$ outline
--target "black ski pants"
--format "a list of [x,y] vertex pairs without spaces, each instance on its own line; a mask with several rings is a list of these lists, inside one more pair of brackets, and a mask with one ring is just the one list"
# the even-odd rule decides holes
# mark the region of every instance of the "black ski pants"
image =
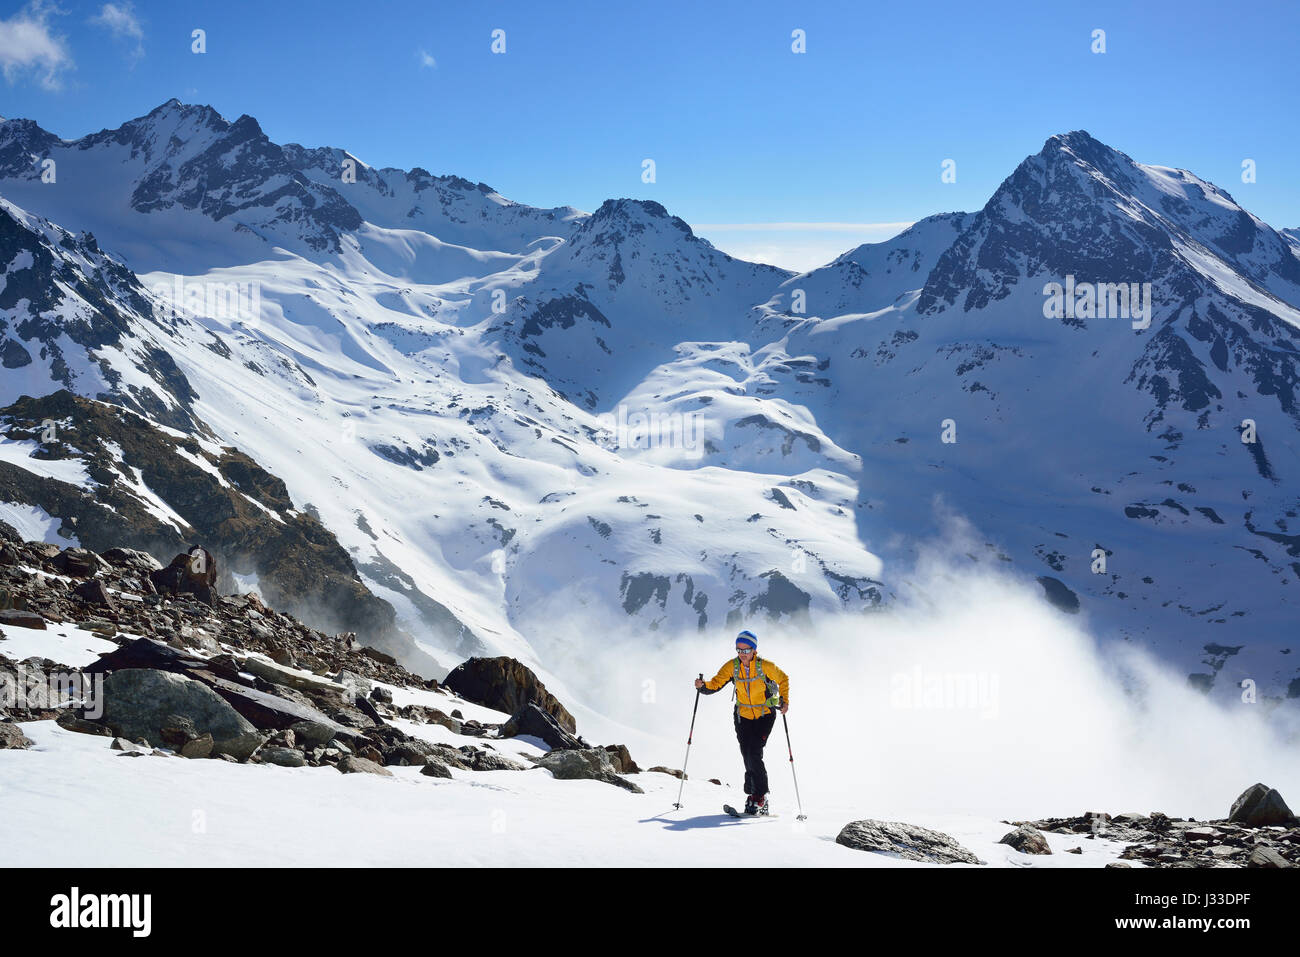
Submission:
[[774,724],[776,713],[773,709],[765,715],[752,719],[741,717],[737,708],[733,715],[738,740],[745,769],[744,788],[746,795],[766,795],[768,791],[768,778],[763,759],[763,749]]

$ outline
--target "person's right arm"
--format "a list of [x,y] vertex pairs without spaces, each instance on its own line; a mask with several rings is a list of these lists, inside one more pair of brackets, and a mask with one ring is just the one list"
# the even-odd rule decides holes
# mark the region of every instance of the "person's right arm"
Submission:
[[722,666],[714,677],[697,686],[698,690],[703,694],[711,694],[716,692],[726,685],[733,676],[734,669],[731,662],[727,662]]

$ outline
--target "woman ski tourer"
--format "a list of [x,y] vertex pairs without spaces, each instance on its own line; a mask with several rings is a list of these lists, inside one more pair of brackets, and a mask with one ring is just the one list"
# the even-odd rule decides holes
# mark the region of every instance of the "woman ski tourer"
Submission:
[[777,708],[783,714],[788,711],[789,678],[774,662],[757,657],[757,636],[745,629],[735,639],[736,658],[724,664],[709,681],[695,680],[695,687],[700,693],[711,694],[721,690],[729,682],[733,684],[736,698],[733,718],[745,769],[744,786],[747,797],[744,813],[750,815],[765,815],[769,814],[767,773],[763,760],[763,749],[774,724]]

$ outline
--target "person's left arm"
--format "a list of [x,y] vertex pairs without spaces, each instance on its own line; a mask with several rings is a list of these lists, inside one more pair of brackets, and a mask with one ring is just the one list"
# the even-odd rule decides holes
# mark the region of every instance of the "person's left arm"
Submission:
[[782,702],[782,709],[783,714],[788,708],[789,704],[789,678],[787,674],[777,666],[769,662],[767,670],[773,673],[773,677],[777,680],[778,684],[779,692]]

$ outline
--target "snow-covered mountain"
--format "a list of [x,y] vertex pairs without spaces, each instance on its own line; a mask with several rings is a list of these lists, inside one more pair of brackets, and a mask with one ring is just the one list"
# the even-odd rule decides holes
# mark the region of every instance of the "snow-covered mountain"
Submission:
[[[1137,640],[1154,642],[1191,667],[1198,683],[1229,685],[1245,677],[1295,695],[1295,669],[1285,658],[1300,574],[1297,527],[1296,385],[1300,322],[1295,253],[1279,234],[1238,207],[1227,194],[1187,172],[1142,165],[1080,132],[1052,138],[1009,177],[938,258],[923,284],[902,300],[853,303],[849,314],[834,313],[847,292],[826,291],[810,298],[810,313],[827,301],[830,309],[795,323],[774,310],[768,319],[788,326],[778,355],[827,366],[819,385],[783,375],[777,393],[808,407],[824,430],[865,459],[859,493],[862,539],[875,541],[925,530],[935,498],[977,522],[989,542],[984,561],[1012,561],[1037,570],[1049,595]],[[1048,289],[1077,283],[1150,286],[1150,315],[1113,315],[1108,289],[1091,310],[1085,296],[1053,317]]]
[[[774,621],[809,623],[890,603],[918,543],[940,532],[946,509],[966,515],[989,544],[974,560],[1041,579],[1047,598],[1160,650],[1223,695],[1248,676],[1276,699],[1295,687],[1296,667],[1285,658],[1300,560],[1295,514],[1300,241],[1251,217],[1224,192],[1186,172],[1139,164],[1080,132],[1055,137],[1014,171],[980,212],[931,216],[889,242],[859,247],[802,276],[725,256],[655,201],[611,199],[593,213],[527,207],[458,177],[370,167],[345,150],[272,144],[255,122],[172,101],[118,129],[64,142],[26,119],[0,123],[5,397],[67,390],[123,404],[166,425],[239,450],[284,482],[291,504],[335,535],[367,586],[444,667],[480,649],[556,665],[574,628],[604,627],[626,635]],[[1071,307],[1051,316],[1047,284],[1125,283],[1150,284],[1150,323]],[[44,280],[41,298],[22,293],[38,249],[71,279]],[[112,342],[78,332],[77,310],[116,318]],[[21,386],[8,376],[27,353]]]

